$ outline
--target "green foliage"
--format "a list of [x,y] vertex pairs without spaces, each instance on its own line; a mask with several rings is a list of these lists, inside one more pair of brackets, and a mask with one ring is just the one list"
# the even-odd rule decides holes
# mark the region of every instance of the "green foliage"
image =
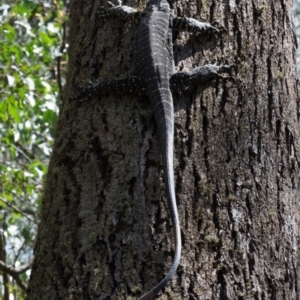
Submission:
[[[66,21],[63,3],[51,3],[23,0],[0,5],[0,168],[0,258],[6,265],[17,267],[32,261],[34,238],[36,234],[38,218],[38,208],[41,203],[41,197],[43,178],[46,172],[55,129],[55,125],[58,111],[57,104],[59,89],[57,74],[57,66],[66,60],[65,50],[62,46],[63,26]],[[18,294],[18,299],[22,299],[24,292],[18,285],[14,285],[15,280],[9,276],[9,283],[5,282],[5,276],[2,281],[0,276],[0,298],[3,299],[4,283],[8,284],[10,288],[10,296]],[[26,287],[29,272],[25,272],[18,276]],[[0,270],[0,274],[4,275],[6,271]]]

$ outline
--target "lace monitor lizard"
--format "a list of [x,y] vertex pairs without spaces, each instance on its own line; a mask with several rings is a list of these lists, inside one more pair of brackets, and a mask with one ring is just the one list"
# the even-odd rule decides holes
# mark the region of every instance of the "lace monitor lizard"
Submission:
[[101,80],[84,86],[79,87],[76,98],[86,95],[98,94],[107,94],[116,92],[143,94],[148,96],[151,102],[157,126],[161,152],[167,198],[175,239],[175,253],[172,265],[164,279],[139,299],[149,299],[163,289],[174,275],[179,264],[181,253],[181,239],[180,226],[176,202],[173,165],[174,110],[171,90],[183,91],[188,89],[195,84],[210,80],[219,77],[220,73],[229,71],[231,66],[223,65],[205,65],[188,72],[179,72],[175,73],[172,44],[172,28],[183,30],[195,33],[218,32],[216,28],[208,23],[203,23],[191,18],[185,18],[173,17],[171,8],[167,0],[150,0],[142,13],[128,6],[123,6],[119,0],[119,5],[114,5],[109,2],[110,8],[101,7],[97,14],[100,18],[116,17],[125,21],[135,21],[139,23],[136,33],[134,48],[134,65],[135,75],[124,79]]

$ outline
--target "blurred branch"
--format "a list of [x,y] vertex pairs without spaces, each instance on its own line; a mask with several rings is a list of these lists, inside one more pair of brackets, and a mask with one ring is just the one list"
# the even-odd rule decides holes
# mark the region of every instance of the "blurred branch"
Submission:
[[22,281],[19,277],[19,275],[25,272],[32,267],[31,266],[32,263],[25,264],[19,267],[15,267],[6,265],[3,261],[0,260],[0,270],[5,273],[11,276],[15,281],[20,288],[24,291],[26,291],[27,287],[24,285]]
[[38,224],[38,223],[26,214],[26,213],[19,209],[8,201],[1,197],[0,196],[0,201],[1,201],[7,205],[7,206],[11,208],[16,212],[20,213],[27,219],[32,222],[36,224]]
[[64,21],[62,27],[62,31],[63,35],[62,36],[62,41],[60,49],[60,54],[57,58],[57,80],[59,91],[59,95],[63,94],[62,93],[61,71],[61,59],[63,55],[65,49],[66,41],[66,29],[67,21]]
[[16,142],[16,146],[12,145],[14,144],[9,145],[15,147],[15,149],[25,157],[28,161],[32,161],[34,158],[35,160],[35,158],[34,154],[29,151],[22,146],[19,142]]
[[[1,230],[0,235],[0,260],[3,261],[1,260],[5,261],[6,259],[6,250],[5,252],[6,244],[6,240],[5,236]],[[9,278],[7,273],[5,272],[3,272],[2,276],[3,280],[4,290],[3,296],[3,300],[9,300]]]
[[23,265],[19,267],[7,266],[9,265],[5,264],[1,259],[0,261],[0,270],[5,272],[12,276],[12,277],[17,276],[25,272],[30,269],[32,264],[31,262]]

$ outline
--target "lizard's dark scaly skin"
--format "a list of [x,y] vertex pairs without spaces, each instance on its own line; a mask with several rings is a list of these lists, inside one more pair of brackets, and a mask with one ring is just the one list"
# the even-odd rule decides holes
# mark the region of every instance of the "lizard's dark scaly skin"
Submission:
[[115,6],[110,3],[111,8],[101,7],[97,15],[102,18],[115,16],[126,21],[138,21],[139,25],[136,32],[134,51],[134,62],[135,76],[119,80],[115,79],[101,81],[85,86],[80,87],[76,97],[94,93],[106,94],[116,91],[126,93],[144,94],[148,96],[151,102],[156,122],[160,144],[166,192],[171,219],[174,231],[175,243],[175,253],[173,262],[168,273],[162,281],[139,299],[147,299],[153,296],[165,287],[175,273],[180,261],[181,251],[181,234],[176,201],[174,181],[173,162],[174,111],[171,89],[175,89],[180,91],[188,89],[194,84],[218,77],[220,72],[228,72],[229,66],[206,65],[195,69],[189,72],[174,72],[174,63],[172,45],[172,28],[194,32],[217,32],[218,30],[207,23],[203,23],[191,18],[179,18],[173,17],[169,4],[166,0],[150,0],[144,12],[139,12],[129,6]]

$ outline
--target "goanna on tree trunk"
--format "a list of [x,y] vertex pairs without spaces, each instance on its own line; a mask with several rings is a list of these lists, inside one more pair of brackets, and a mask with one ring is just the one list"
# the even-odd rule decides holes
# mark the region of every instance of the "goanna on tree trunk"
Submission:
[[[175,95],[174,162],[176,194],[182,238],[182,256],[176,275],[159,295],[172,299],[299,299],[299,212],[297,191],[299,167],[299,99],[295,63],[295,39],[291,25],[291,1],[266,1],[263,5],[257,1],[222,1],[174,2],[174,12],[177,17],[186,16],[209,22],[218,21],[218,26],[226,28],[219,37],[173,32],[173,48],[176,71],[187,71],[209,63],[235,64],[233,78],[219,78],[211,82],[199,84],[196,91],[187,95]],[[35,254],[35,259],[28,291],[28,299],[128,299],[138,297],[150,289],[162,279],[170,267],[174,252],[174,239],[166,201],[157,131],[149,99],[145,97],[120,95],[94,96],[88,101],[77,104],[69,99],[80,83],[98,79],[124,78],[133,74],[132,56],[136,23],[124,24],[117,20],[100,20],[95,17],[95,10],[106,3],[88,3],[74,0],[71,4],[69,72],[60,110],[55,143],[47,177]],[[143,0],[138,5],[133,2],[125,3],[141,11],[146,7]]]

